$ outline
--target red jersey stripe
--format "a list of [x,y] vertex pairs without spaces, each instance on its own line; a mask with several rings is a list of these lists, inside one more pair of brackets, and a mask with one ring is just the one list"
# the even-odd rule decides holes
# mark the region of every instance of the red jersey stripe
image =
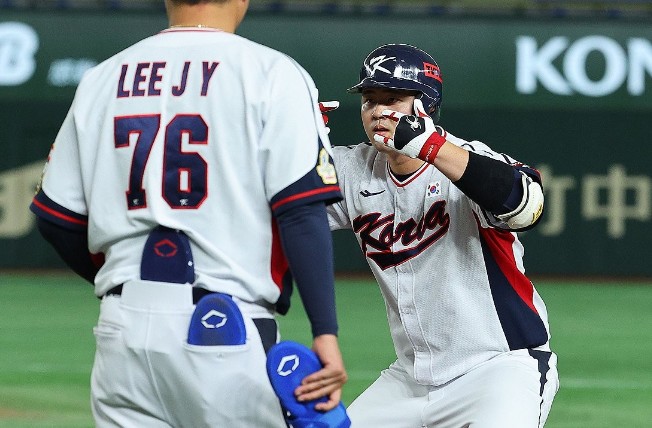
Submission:
[[512,246],[514,242],[514,235],[509,232],[496,229],[487,229],[479,227],[479,231],[488,246],[491,253],[499,268],[509,283],[518,295],[528,306],[534,312],[539,314],[533,303],[534,292],[534,288],[531,282],[523,273],[519,271],[516,264]]
[[283,278],[288,271],[289,265],[282,248],[277,222],[274,219],[271,224],[272,228],[272,242],[270,266],[272,279],[281,292],[283,288]]
[[59,212],[43,204],[36,199],[33,199],[33,204],[43,211],[51,215],[61,219],[68,222],[85,226],[89,225],[88,224],[87,220],[81,220],[65,214]]
[[309,197],[315,195],[324,193],[335,192],[339,192],[340,190],[339,186],[330,186],[322,187],[308,191],[299,193],[293,195],[280,200],[275,203],[270,207],[274,210],[283,205],[290,202],[300,199]]

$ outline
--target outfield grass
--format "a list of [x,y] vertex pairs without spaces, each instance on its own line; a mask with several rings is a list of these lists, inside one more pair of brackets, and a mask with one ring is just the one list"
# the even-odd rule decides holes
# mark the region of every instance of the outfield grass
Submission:
[[[552,345],[559,356],[561,385],[546,428],[649,428],[652,424],[652,284],[641,284],[537,281],[537,288],[548,304],[553,337]],[[69,275],[27,276],[0,273],[0,427],[14,428],[35,427],[62,428],[93,427],[89,407],[89,380],[94,348],[92,330],[98,311],[98,302],[88,285]],[[341,329],[341,343],[350,379],[342,399],[347,404],[377,377],[379,371],[394,360],[381,297],[372,281],[339,279],[337,292]],[[299,301],[295,300],[290,316],[279,319],[284,338],[309,343],[308,326]]]

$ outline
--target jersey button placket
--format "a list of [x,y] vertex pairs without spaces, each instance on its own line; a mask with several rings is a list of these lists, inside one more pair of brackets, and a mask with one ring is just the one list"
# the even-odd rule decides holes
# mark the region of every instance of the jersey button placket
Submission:
[[424,337],[417,332],[421,331],[418,314],[414,301],[415,294],[414,287],[417,286],[410,262],[407,261],[402,264],[396,266],[397,284],[397,300],[401,319],[405,329],[406,334],[412,346],[414,353],[414,372],[418,379],[427,376],[429,364],[429,357]]
[[[416,354],[416,352],[424,348],[420,344],[422,341],[420,337],[416,337],[411,332],[420,331],[415,309],[413,306],[414,292],[414,277],[409,260],[395,266],[397,281],[397,300],[400,316],[405,328],[405,330]],[[405,197],[405,189],[401,187],[397,187],[394,197],[394,233],[397,229],[402,220],[401,199]],[[392,251],[396,252],[404,249],[400,239],[392,244]]]

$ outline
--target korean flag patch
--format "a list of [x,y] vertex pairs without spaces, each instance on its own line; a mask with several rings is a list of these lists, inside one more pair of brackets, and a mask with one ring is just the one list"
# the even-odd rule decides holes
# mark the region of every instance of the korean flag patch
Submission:
[[441,194],[441,181],[437,181],[433,183],[429,183],[426,190],[426,198],[430,198],[438,196],[442,195]]

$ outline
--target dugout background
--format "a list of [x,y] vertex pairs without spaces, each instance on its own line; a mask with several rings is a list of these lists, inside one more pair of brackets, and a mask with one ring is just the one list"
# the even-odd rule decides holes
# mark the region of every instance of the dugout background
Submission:
[[[254,11],[248,15],[237,33],[290,54],[312,74],[324,100],[338,99],[342,106],[331,114],[332,144],[354,144],[364,139],[359,119],[359,99],[345,90],[356,82],[360,63],[370,50],[383,43],[398,42],[415,44],[433,55],[443,71],[444,87],[441,124],[454,134],[468,140],[478,139],[540,169],[545,177],[547,206],[542,223],[533,231],[522,234],[527,272],[540,275],[587,275],[649,277],[652,273],[648,245],[652,236],[652,182],[650,162],[652,151],[652,28],[647,20],[529,18],[525,16],[475,17],[403,14],[328,14]],[[125,47],[166,27],[163,11],[79,11],[71,12],[0,9],[0,238],[0,268],[46,268],[62,266],[56,255],[39,237],[28,207],[50,146],[73,98],[76,83],[85,69]],[[336,267],[340,272],[364,272],[368,269],[349,230],[335,233]]]

